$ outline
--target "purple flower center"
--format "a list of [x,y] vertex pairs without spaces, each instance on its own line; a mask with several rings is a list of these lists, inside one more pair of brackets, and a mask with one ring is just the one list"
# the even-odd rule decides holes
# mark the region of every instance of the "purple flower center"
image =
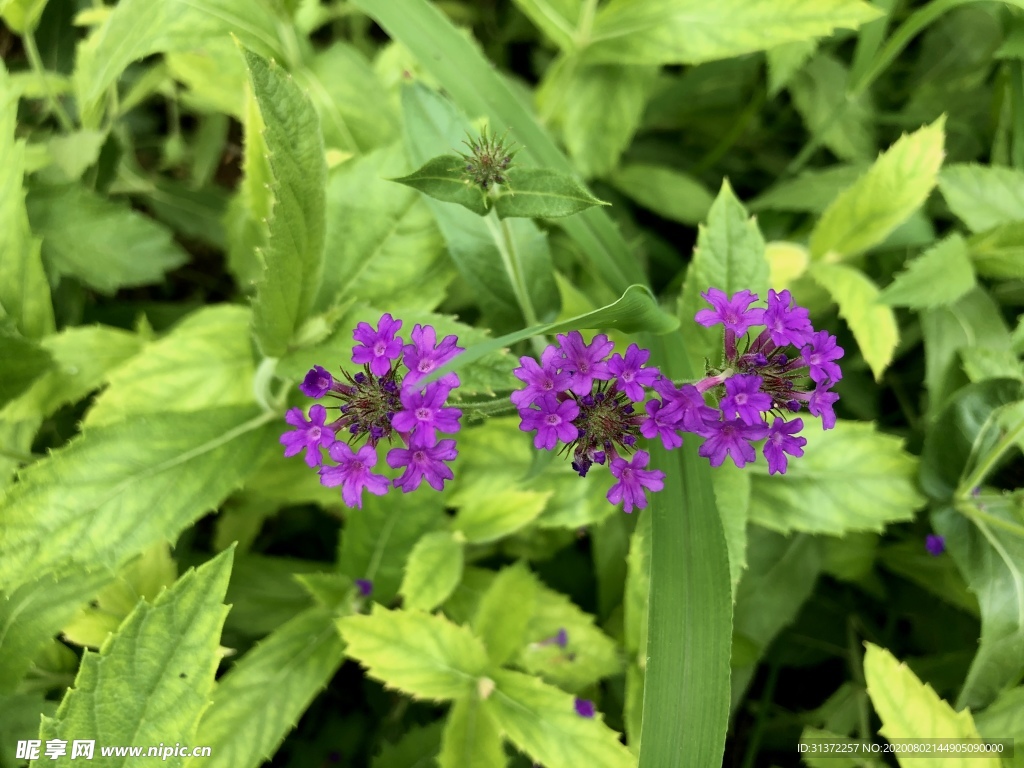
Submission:
[[418,420],[423,421],[432,421],[433,411],[429,408],[425,407],[421,407],[416,409],[415,413]]

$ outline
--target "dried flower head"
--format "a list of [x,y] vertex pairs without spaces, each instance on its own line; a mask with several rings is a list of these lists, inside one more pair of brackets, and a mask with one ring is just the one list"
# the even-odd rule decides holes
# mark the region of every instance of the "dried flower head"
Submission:
[[468,154],[460,152],[460,156],[465,160],[464,177],[466,181],[487,191],[494,186],[506,184],[506,173],[512,166],[512,161],[517,151],[506,145],[504,135],[500,138],[489,135],[486,126],[477,138],[470,137],[464,142],[470,150]]

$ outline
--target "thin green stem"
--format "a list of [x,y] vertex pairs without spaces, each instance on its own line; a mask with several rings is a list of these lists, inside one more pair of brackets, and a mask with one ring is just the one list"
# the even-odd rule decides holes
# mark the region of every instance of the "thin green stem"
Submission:
[[863,663],[862,648],[854,622],[854,618],[850,617],[847,626],[847,652],[851,675],[854,681],[861,689],[858,693],[858,735],[861,740],[865,741],[870,739],[872,734],[870,726],[870,716],[866,691],[866,680],[863,673]]
[[962,481],[955,495],[961,499],[966,499],[973,488],[980,486],[995,465],[1007,450],[1011,449],[1024,432],[1024,418],[1013,429],[1007,432],[976,467],[966,480]]
[[63,130],[69,132],[74,130],[74,125],[68,114],[52,89],[48,75],[43,63],[35,40],[34,33],[31,29],[27,29],[22,39],[26,53],[33,70],[39,77],[48,102]]
[[767,712],[774,696],[779,670],[779,665],[773,663],[770,667],[765,687],[758,705],[758,711],[754,727],[748,742],[741,768],[752,768],[756,763],[756,759],[767,718]]
[[961,501],[954,504],[954,508],[981,528],[983,522],[1011,533],[1024,539],[1024,526],[1019,525],[991,514],[984,510],[973,504]]
[[[523,266],[507,221],[498,217],[496,211],[492,209],[484,219],[496,244],[514,293],[528,327],[540,324],[537,314],[525,282]],[[545,344],[543,337],[534,337],[530,340],[538,357],[542,354]]]

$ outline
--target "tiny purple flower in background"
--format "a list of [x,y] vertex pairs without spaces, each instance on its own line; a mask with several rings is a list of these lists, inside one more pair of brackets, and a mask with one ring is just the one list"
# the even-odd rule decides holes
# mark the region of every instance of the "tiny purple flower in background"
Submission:
[[620,458],[612,459],[610,466],[610,473],[619,480],[608,492],[607,497],[612,504],[623,502],[625,513],[631,513],[634,507],[642,509],[648,505],[645,489],[655,492],[663,489],[665,474],[659,470],[646,470],[645,468],[649,462],[649,454],[645,451],[637,451],[630,462]]
[[698,450],[699,455],[709,458],[711,466],[720,466],[728,455],[737,467],[741,467],[756,460],[756,454],[751,442],[763,439],[768,433],[767,425],[749,425],[739,419],[721,421],[713,425],[705,442]]
[[372,594],[373,588],[373,582],[368,579],[355,579],[355,585],[357,589],[362,597],[368,597]]
[[574,709],[579,716],[585,718],[592,718],[595,716],[596,710],[592,701],[584,699],[576,698],[574,700]]
[[564,627],[559,629],[556,635],[547,638],[536,643],[537,646],[545,646],[556,645],[561,648],[565,648],[568,643],[568,635],[567,631]]
[[938,556],[944,553],[945,549],[945,541],[943,536],[934,534],[930,534],[926,536],[925,545],[927,552],[933,556]]
[[335,436],[330,426],[325,425],[326,409],[320,405],[314,405],[310,408],[309,421],[306,421],[300,408],[291,408],[285,416],[285,421],[298,429],[282,434],[280,441],[286,448],[285,457],[293,456],[306,449],[305,460],[308,466],[314,467],[322,463],[321,447],[329,448],[335,441]]
[[362,492],[364,488],[376,495],[384,495],[389,487],[388,479],[382,475],[371,473],[370,469],[376,465],[378,459],[375,449],[369,445],[364,445],[355,453],[347,443],[339,441],[332,444],[329,450],[330,457],[337,462],[340,466],[324,466],[320,467],[321,483],[327,487],[342,486],[342,496],[345,503],[350,507],[362,508]]
[[554,395],[548,394],[535,403],[540,409],[529,408],[520,411],[522,421],[520,427],[522,431],[537,431],[534,442],[536,448],[553,450],[559,440],[569,444],[578,436],[578,428],[572,423],[579,413],[579,406],[572,400],[559,401]]
[[465,349],[457,346],[457,337],[453,335],[446,336],[440,343],[436,345],[436,332],[433,327],[416,324],[411,333],[412,343],[404,347],[404,362],[409,367],[409,372],[405,379],[406,383],[416,383],[437,368],[447,363]]
[[798,418],[787,422],[783,418],[776,417],[769,430],[767,438],[762,450],[765,458],[768,462],[769,474],[780,473],[785,473],[788,465],[786,454],[800,458],[803,454],[803,447],[807,442],[805,438],[793,436],[803,428],[803,421]]
[[615,377],[619,388],[633,401],[640,402],[646,398],[644,387],[651,387],[660,376],[658,368],[642,368],[651,355],[650,350],[642,350],[635,344],[631,344],[628,348],[624,358],[617,353],[612,356],[608,363],[608,369]]
[[720,407],[727,418],[738,416],[744,423],[754,426],[763,423],[761,412],[770,410],[772,406],[772,400],[771,396],[760,391],[763,381],[760,376],[748,375],[737,375],[729,378],[725,383],[726,394],[720,402]]
[[579,396],[590,394],[594,380],[606,380],[611,378],[608,363],[604,359],[615,346],[605,334],[597,334],[589,345],[584,343],[582,335],[577,331],[573,331],[566,335],[558,335],[557,339],[564,358],[561,362],[561,368],[570,374],[569,389]]
[[383,376],[391,369],[391,361],[399,358],[403,350],[403,341],[395,335],[402,325],[402,320],[395,320],[388,312],[382,316],[378,326],[379,330],[374,330],[372,326],[365,322],[359,322],[353,335],[355,340],[361,343],[353,348],[352,361],[357,364],[368,364],[371,373],[377,376]]
[[457,456],[456,443],[453,439],[440,440],[436,445],[431,445],[422,437],[417,435],[412,438],[409,448],[395,448],[388,452],[387,459],[388,465],[395,469],[406,467],[402,476],[394,480],[394,485],[407,493],[418,488],[424,478],[432,488],[439,491],[443,489],[445,480],[453,479],[452,470],[443,462],[452,460]]
[[334,382],[333,378],[330,373],[320,366],[315,366],[306,375],[299,389],[307,396],[315,399],[323,396],[332,386]]
[[726,329],[738,335],[744,334],[750,326],[761,323],[764,313],[764,309],[749,309],[750,304],[757,300],[757,295],[748,290],[742,290],[730,297],[717,288],[709,288],[709,290],[700,294],[712,305],[713,309],[701,309],[695,316],[696,322],[706,327],[721,323]]

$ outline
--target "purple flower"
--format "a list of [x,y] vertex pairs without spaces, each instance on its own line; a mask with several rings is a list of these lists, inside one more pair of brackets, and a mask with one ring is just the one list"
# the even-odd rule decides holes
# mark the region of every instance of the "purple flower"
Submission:
[[678,411],[670,408],[665,408],[661,401],[653,399],[646,403],[645,407],[648,417],[640,426],[641,434],[645,437],[652,439],[656,437],[660,437],[664,446],[668,450],[681,446],[683,441],[678,432],[680,424],[678,417]]
[[809,368],[809,376],[815,383],[820,384],[827,381],[838,382],[842,377],[841,368],[834,361],[843,357],[844,350],[836,345],[836,338],[824,330],[816,333],[811,337],[810,343],[802,349],[802,359]]
[[663,488],[665,475],[662,471],[645,469],[649,462],[649,454],[642,450],[636,452],[630,461],[617,457],[610,462],[610,472],[619,481],[610,488],[607,494],[608,501],[615,505],[622,501],[625,513],[631,513],[634,507],[644,509],[648,503],[644,489],[656,492]]
[[721,400],[720,407],[724,415],[729,418],[735,415],[749,425],[759,425],[763,421],[761,413],[772,409],[772,400],[771,396],[760,391],[763,383],[762,377],[754,375],[734,375],[725,382],[726,395]]
[[394,319],[389,312],[382,316],[378,325],[379,330],[374,330],[372,326],[365,322],[359,322],[352,336],[359,344],[353,347],[352,361],[357,364],[368,364],[371,372],[376,376],[384,376],[390,369],[390,361],[398,359],[402,355],[403,341],[395,335],[402,325],[402,321]]
[[369,445],[362,445],[356,453],[347,443],[336,441],[329,449],[330,456],[339,466],[322,466],[319,471],[322,485],[329,487],[342,486],[342,497],[346,506],[362,508],[362,492],[364,488],[376,495],[382,495],[387,492],[389,485],[387,477],[369,472],[371,468],[376,465],[378,459],[375,449]]
[[331,428],[325,425],[326,413],[324,406],[318,404],[311,406],[309,414],[310,420],[306,421],[300,408],[292,408],[286,413],[285,421],[298,429],[282,434],[280,441],[286,448],[284,455],[288,457],[295,455],[305,448],[305,460],[308,466],[313,467],[321,464],[322,458],[319,447],[329,448],[335,441],[335,435]]
[[559,371],[557,365],[561,358],[557,348],[550,344],[544,351],[539,364],[532,357],[520,357],[520,367],[513,370],[513,375],[528,385],[526,388],[512,393],[510,399],[520,409],[528,407],[544,394],[554,394],[568,389],[570,377],[569,373]]
[[334,382],[332,375],[322,367],[316,364],[306,375],[299,389],[307,396],[313,398],[320,398],[331,388]]
[[355,579],[354,583],[360,595],[365,598],[371,596],[373,589],[373,582],[368,579]]
[[767,302],[768,306],[764,313],[763,322],[772,341],[778,346],[789,344],[799,347],[807,343],[813,333],[813,328],[809,319],[809,312],[806,308],[795,306],[790,292],[786,289],[777,294],[773,289],[769,289]]
[[803,447],[807,441],[802,437],[794,437],[803,427],[803,422],[799,418],[787,421],[777,416],[769,429],[767,439],[762,450],[764,457],[768,462],[769,474],[779,473],[786,473],[788,462],[786,454],[800,458],[803,454]]
[[451,433],[459,431],[459,422],[462,412],[459,408],[445,407],[446,400],[452,388],[451,381],[441,380],[429,383],[422,391],[402,388],[401,401],[404,409],[393,416],[392,425],[398,431],[419,434],[432,443],[436,440],[436,431]]
[[557,337],[564,359],[560,368],[570,374],[569,389],[576,394],[581,396],[590,394],[594,380],[607,380],[612,377],[607,363],[604,359],[615,346],[605,334],[597,334],[589,345],[584,343],[582,335],[577,331],[572,331],[568,335],[560,334]]
[[596,711],[593,702],[585,699],[575,698],[574,701],[574,709],[579,716],[585,718],[594,718]]
[[945,541],[943,536],[934,534],[928,534],[925,541],[925,546],[928,553],[933,556],[938,556],[944,553],[945,549]]
[[654,388],[663,396],[666,412],[664,416],[666,420],[674,415],[681,423],[684,430],[698,434],[705,433],[707,423],[717,421],[719,411],[707,405],[701,392],[692,384],[685,384],[678,388],[667,379],[662,379],[655,383]]
[[823,386],[819,385],[810,396],[808,407],[811,414],[816,416],[820,416],[822,421],[822,428],[826,430],[834,427],[836,423],[836,418],[832,406],[839,398],[838,394],[828,390],[828,386]]
[[608,363],[608,371],[617,378],[617,386],[633,401],[640,402],[645,399],[644,386],[651,387],[660,375],[657,368],[642,368],[649,358],[651,354],[649,350],[641,349],[635,344],[630,344],[624,357],[617,353],[612,356]]
[[402,476],[394,480],[394,485],[407,493],[418,488],[422,480],[426,479],[431,487],[439,491],[443,489],[445,480],[453,479],[452,470],[442,462],[453,460],[457,456],[456,443],[454,439],[444,439],[431,446],[422,436],[417,434],[411,439],[409,448],[393,448],[387,455],[387,464],[396,469],[402,467],[406,468]]
[[757,300],[757,295],[748,290],[742,290],[729,297],[718,288],[710,288],[700,295],[712,305],[713,309],[702,309],[695,314],[695,321],[708,328],[721,322],[729,330],[740,336],[751,326],[763,322],[764,309],[749,309],[750,304]]
[[537,431],[534,441],[535,448],[553,450],[559,439],[568,444],[578,437],[578,429],[572,422],[580,413],[579,405],[572,399],[560,401],[552,394],[546,394],[535,403],[540,409],[531,408],[522,410],[520,430],[525,431]]
[[446,336],[436,347],[436,331],[431,325],[423,326],[416,324],[411,333],[412,344],[404,346],[403,350],[405,363],[410,370],[405,379],[406,384],[413,384],[419,381],[435,369],[445,364],[465,350],[456,345],[457,339],[455,335]]
[[769,427],[763,423],[759,425],[749,425],[738,419],[734,419],[710,424],[706,441],[698,450],[699,455],[709,459],[711,466],[720,466],[724,461],[727,454],[738,468],[756,460],[756,454],[751,442],[765,438]]

